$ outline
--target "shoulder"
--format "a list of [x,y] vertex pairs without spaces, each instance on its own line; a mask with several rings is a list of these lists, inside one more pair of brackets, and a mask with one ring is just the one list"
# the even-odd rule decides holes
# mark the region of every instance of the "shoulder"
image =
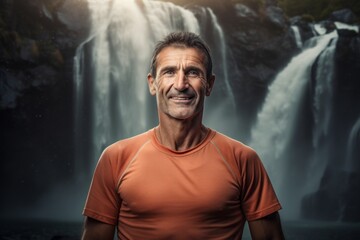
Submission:
[[239,141],[218,132],[217,131],[212,140],[212,144],[217,148],[217,150],[229,164],[231,166],[238,171],[240,175],[244,175],[245,172],[251,169],[262,168],[262,163],[259,156],[255,150],[249,146]]
[[103,152],[101,156],[100,161],[108,161],[112,166],[120,167],[125,164],[132,159],[141,148],[149,142],[151,141],[152,130],[148,131],[140,134],[133,137],[120,140],[108,146]]
[[123,139],[116,142],[110,145],[103,151],[107,153],[107,154],[114,155],[124,152],[128,152],[135,151],[148,141],[150,141],[151,138],[150,133],[151,135],[151,130],[146,132],[145,132],[130,138]]
[[233,154],[235,158],[247,159],[252,158],[258,158],[256,151],[249,146],[241,142],[223,134],[219,132],[216,132],[213,137],[212,142],[218,149],[224,153],[225,152]]
[[255,169],[262,168],[262,164],[255,150],[243,143],[230,137],[218,132],[216,132],[211,140],[212,145],[214,146],[219,154],[226,163],[230,166],[232,171],[235,175],[240,185],[244,178]]
[[128,164],[136,155],[151,139],[151,130],[146,132],[130,138],[120,140],[110,145],[105,149],[101,155],[96,167],[95,174],[97,176],[105,177],[106,176],[111,176],[113,183],[117,183],[122,173]]

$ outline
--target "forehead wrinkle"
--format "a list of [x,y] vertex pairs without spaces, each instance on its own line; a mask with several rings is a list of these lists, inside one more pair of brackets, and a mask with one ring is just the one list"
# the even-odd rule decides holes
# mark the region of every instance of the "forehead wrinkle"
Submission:
[[[204,60],[204,54],[197,49],[195,48],[187,48],[169,47],[165,47],[158,55],[156,61],[157,61],[157,65],[159,65],[159,60],[163,61],[167,61],[168,59],[180,62],[184,61],[188,61],[196,63],[198,65],[202,65],[205,69]],[[193,54],[196,52],[198,54]]]
[[193,68],[203,71],[205,74],[205,68],[202,62],[198,62],[195,57],[189,56],[184,56],[180,57],[180,56],[174,59],[171,55],[167,57],[163,57],[159,63],[158,67],[160,72],[164,69],[169,69],[173,68],[177,70],[181,69],[185,70]]

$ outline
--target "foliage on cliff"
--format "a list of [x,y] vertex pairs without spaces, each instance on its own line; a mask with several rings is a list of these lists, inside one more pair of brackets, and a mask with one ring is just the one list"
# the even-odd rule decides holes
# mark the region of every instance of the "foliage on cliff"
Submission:
[[271,4],[276,4],[283,9],[287,16],[291,17],[299,15],[305,15],[315,20],[322,20],[327,19],[332,12],[338,10],[346,8],[351,9],[359,18],[360,14],[360,0],[301,0],[303,1],[295,0],[229,0],[225,1],[209,0],[197,0],[193,1],[187,0],[160,0],[163,1],[169,1],[179,5],[185,6],[197,4],[201,5],[212,6],[216,8],[227,8],[227,6],[239,3],[246,5],[255,10],[261,10],[262,7]]
[[290,17],[298,15],[310,15],[316,20],[322,20],[328,18],[330,14],[334,11],[341,9],[347,8],[352,10],[359,18],[360,14],[360,0],[315,0],[317,1],[311,0],[301,0],[303,1],[295,0],[278,0],[279,5],[285,12]]

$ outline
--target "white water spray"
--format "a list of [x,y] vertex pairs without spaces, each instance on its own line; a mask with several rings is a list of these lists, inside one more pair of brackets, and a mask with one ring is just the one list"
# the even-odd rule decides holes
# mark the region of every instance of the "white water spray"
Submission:
[[303,45],[300,33],[299,28],[298,26],[291,26],[291,28],[294,34],[296,43],[298,48],[301,48]]
[[326,137],[328,133],[329,129],[332,112],[331,110],[333,93],[333,77],[334,61],[328,61],[334,59],[335,50],[336,46],[337,38],[331,42],[330,46],[325,49],[319,58],[317,66],[315,91],[313,112],[314,110],[314,119],[315,125],[313,131],[313,144],[315,148],[318,147],[320,141],[322,137]]
[[[251,146],[256,150],[262,159],[277,190],[280,198],[287,209],[298,210],[299,206],[288,206],[295,204],[300,204],[288,201],[290,195],[296,195],[300,201],[301,196],[301,190],[297,188],[296,193],[292,193],[293,189],[284,189],[284,183],[286,183],[284,167],[286,166],[289,159],[282,159],[288,145],[293,136],[293,133],[296,127],[295,122],[296,117],[299,110],[300,102],[305,91],[305,86],[311,78],[311,68],[316,59],[319,55],[328,45],[331,40],[337,37],[336,31],[326,35],[313,38],[313,43],[301,53],[293,58],[284,70],[279,73],[270,87],[262,109],[258,114],[257,123],[251,131]],[[298,214],[295,212],[287,214],[291,215]]]
[[231,102],[232,106],[235,107],[235,99],[232,88],[230,85],[228,74],[228,71],[227,66],[228,68],[227,59],[227,51],[225,42],[225,36],[223,31],[217,19],[217,18],[213,12],[210,8],[206,8],[207,13],[208,13],[211,18],[211,22],[214,27],[215,32],[216,30],[216,34],[215,38],[216,42],[219,42],[220,46],[222,61],[223,66],[222,64],[223,79],[226,89],[226,93],[228,94],[228,98]]

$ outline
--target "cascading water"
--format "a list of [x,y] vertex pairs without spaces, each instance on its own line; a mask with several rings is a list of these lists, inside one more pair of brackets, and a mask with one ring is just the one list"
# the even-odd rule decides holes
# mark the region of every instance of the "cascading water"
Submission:
[[300,48],[301,48],[303,44],[302,41],[300,33],[299,28],[298,26],[291,26],[292,31],[293,31],[296,42],[297,47]]
[[330,124],[331,115],[332,115],[330,106],[332,106],[333,84],[333,78],[332,69],[334,69],[334,61],[329,61],[329,59],[333,60],[336,46],[337,39],[333,39],[330,45],[323,52],[320,57],[318,61],[316,75],[316,80],[313,111],[314,111],[314,120],[315,124],[313,132],[313,144],[315,148],[318,147],[320,141],[322,137],[326,137],[328,133]]
[[[250,145],[256,149],[261,157],[278,192],[279,197],[283,204],[285,217],[293,218],[298,215],[300,201],[306,188],[305,183],[301,186],[288,185],[289,170],[293,153],[288,152],[289,143],[291,143],[298,126],[296,124],[301,105],[302,100],[306,91],[306,87],[311,79],[311,68],[318,57],[324,50],[328,48],[330,41],[337,38],[336,31],[326,35],[315,37],[309,41],[300,54],[294,57],[283,71],[279,73],[269,88],[269,91],[262,108],[258,115],[257,122],[251,132],[251,141]],[[306,182],[314,183],[313,178]],[[329,51],[333,51],[332,47]],[[325,62],[331,60],[327,59]]]
[[[76,157],[78,162],[78,171],[87,171],[88,176],[92,171],[94,164],[105,146],[119,139],[137,134],[155,126],[157,119],[155,100],[148,92],[146,78],[149,68],[152,50],[157,41],[161,39],[170,32],[182,30],[194,32],[202,35],[200,22],[193,12],[170,3],[154,1],[137,1],[133,0],[125,1],[115,0],[113,1],[99,4],[99,1],[88,1],[90,11],[92,18],[91,36],[86,43],[80,45],[75,58],[75,66],[78,70],[75,79],[76,99],[77,103],[76,112],[76,128],[78,132],[76,142],[81,145],[84,134],[93,141],[86,146],[77,146],[78,152]],[[215,94],[222,97],[221,105],[218,100],[214,106],[206,107],[205,115],[213,116],[218,108],[231,110],[235,108],[234,100],[227,77],[227,68],[224,36],[221,28],[211,10],[206,9],[206,15],[212,23],[210,26],[213,33],[211,37],[217,39],[216,46],[221,45],[219,51],[213,53],[213,59],[221,59],[222,75],[216,77],[218,81],[226,86],[225,94],[215,87]],[[208,126],[221,130],[222,123],[218,121],[212,121]]]
[[232,104],[235,105],[235,99],[233,95],[231,86],[230,85],[228,77],[227,60],[227,53],[224,33],[221,27],[218,22],[217,18],[213,12],[210,8],[206,8],[206,12],[207,12],[211,19],[211,22],[214,27],[216,34],[214,37],[215,41],[219,43],[220,44],[221,58],[223,64],[222,67],[223,79],[225,87],[225,92],[230,95],[229,96],[229,100],[232,101]]
[[347,145],[347,156],[344,168],[345,171],[350,172],[355,170],[356,171],[360,167],[358,162],[360,158],[360,150],[358,147],[360,144],[360,118],[358,118],[358,119],[355,123],[351,129]]

